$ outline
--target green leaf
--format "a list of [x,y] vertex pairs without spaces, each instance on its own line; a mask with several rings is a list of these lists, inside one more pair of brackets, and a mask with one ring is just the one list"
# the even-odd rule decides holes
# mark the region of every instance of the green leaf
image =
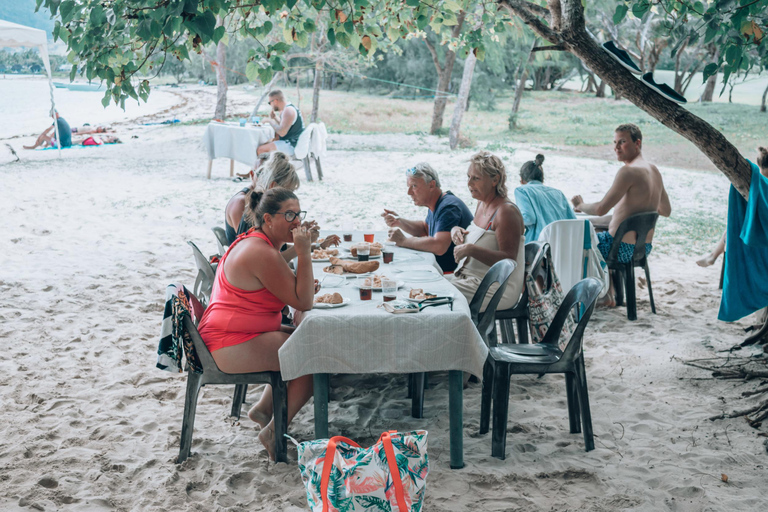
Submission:
[[423,15],[419,15],[416,20],[416,23],[419,30],[423,30],[427,25],[429,21],[428,17]]
[[286,26],[285,26],[283,30],[283,37],[285,42],[289,44],[293,44],[294,40],[293,39],[293,33],[290,27]]
[[268,84],[271,79],[273,75],[273,73],[271,68],[263,68],[259,69],[259,78],[263,85],[264,84]]
[[109,104],[111,100],[111,92],[108,88],[104,96],[101,101],[102,105],[106,108]]
[[255,82],[259,78],[259,74],[260,66],[251,60],[246,66],[245,74],[249,81]]
[[633,15],[639,19],[640,19],[647,13],[651,6],[651,5],[649,0],[641,0],[632,6],[632,11]]
[[303,48],[307,47],[308,43],[308,36],[307,32],[301,31],[296,33],[296,43],[299,47]]
[[706,82],[708,78],[718,72],[718,67],[719,67],[717,63],[710,63],[704,68],[703,73],[703,81],[702,83]]
[[350,41],[350,36],[345,32],[338,32],[336,35],[336,39],[338,43],[344,47],[349,47]]
[[61,23],[65,25],[70,22],[74,14],[76,4],[74,0],[66,0],[61,3],[59,9],[59,13],[61,17]]
[[332,28],[329,28],[327,32],[327,38],[331,45],[334,45],[336,41],[336,37],[335,32]]
[[740,58],[742,53],[742,48],[739,46],[730,46],[726,51],[726,55],[725,59],[731,67],[736,67]]
[[206,11],[204,14],[196,16],[190,20],[190,24],[195,33],[200,35],[204,42],[211,39],[212,36],[215,29],[216,19],[211,11]]
[[183,12],[188,13],[193,13],[197,12],[198,0],[184,0],[184,3]]
[[417,7],[419,6],[420,0],[406,0],[406,3],[408,6]]
[[624,19],[628,11],[628,6],[624,4],[619,4],[617,7],[613,17],[613,21],[614,25],[619,25]]
[[479,47],[474,49],[474,53],[477,59],[477,60],[482,62],[485,58],[485,48],[483,47]]
[[224,36],[226,34],[226,30],[224,26],[218,26],[220,27],[216,27],[213,33],[212,39],[214,43],[218,43]]
[[315,23],[312,19],[308,19],[304,21],[304,29],[307,33],[311,33],[315,31],[316,27]]
[[286,0],[286,5],[290,11],[296,4],[297,2],[297,0]]

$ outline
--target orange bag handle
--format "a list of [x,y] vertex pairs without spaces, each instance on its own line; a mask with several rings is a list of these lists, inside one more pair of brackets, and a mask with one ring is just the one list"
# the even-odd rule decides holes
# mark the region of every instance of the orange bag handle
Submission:
[[[335,436],[329,439],[323,464],[323,471],[321,481],[321,495],[323,506],[323,512],[330,512],[330,506],[328,502],[328,486],[332,467],[337,445],[341,441],[360,449],[360,445],[348,438],[341,436]],[[384,447],[388,465],[392,478],[396,496],[399,512],[407,512],[403,486],[390,436],[394,431],[383,432],[380,438]]]
[[348,438],[341,436],[335,436],[329,439],[323,464],[323,471],[321,481],[321,494],[324,512],[330,512],[330,506],[328,502],[328,486],[332,467],[338,442],[344,442],[352,446],[360,448],[360,445]]
[[399,512],[408,512],[404,495],[404,491],[398,468],[394,451],[391,440],[391,434],[396,432],[395,431],[383,432],[380,438],[383,444],[387,458],[387,461],[392,478],[396,496]]

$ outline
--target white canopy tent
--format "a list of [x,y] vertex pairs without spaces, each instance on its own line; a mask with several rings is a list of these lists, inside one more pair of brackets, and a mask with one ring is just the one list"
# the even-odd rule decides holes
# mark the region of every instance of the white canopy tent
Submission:
[[[2,20],[0,20],[0,47],[34,47],[38,48],[48,76],[51,102],[52,107],[51,112],[55,110],[52,78],[48,52],[48,48],[47,33],[42,30],[33,28]],[[56,140],[60,142],[58,124],[54,119],[54,125],[56,133]],[[61,158],[61,147],[58,143],[58,154]]]

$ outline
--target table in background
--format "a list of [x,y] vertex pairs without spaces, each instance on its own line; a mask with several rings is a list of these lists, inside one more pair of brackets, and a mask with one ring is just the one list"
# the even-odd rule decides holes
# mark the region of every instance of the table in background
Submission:
[[258,159],[257,148],[273,139],[275,135],[274,129],[270,126],[243,126],[214,122],[207,126],[203,139],[203,142],[208,154],[207,178],[210,179],[213,159],[218,158],[230,158],[230,177],[234,176],[234,160],[255,168]]
[[[372,301],[361,301],[353,277],[337,287],[324,286],[320,293],[338,293],[352,301],[348,306],[331,309],[314,309],[303,314],[300,324],[279,352],[281,374],[286,381],[305,375],[314,375],[315,410],[315,437],[328,438],[328,395],[329,373],[355,374],[374,373],[417,373],[449,370],[449,404],[451,468],[463,468],[463,371],[481,377],[488,350],[472,322],[468,304],[464,296],[435,269],[433,254],[387,246],[395,251],[393,264],[382,264],[376,272],[406,283],[397,293],[405,297],[412,286],[440,294],[452,293],[454,297],[453,311],[446,305],[427,308],[416,314],[392,314],[377,306],[382,303],[382,292],[373,292]],[[406,271],[423,270],[434,273],[436,280],[427,282],[411,282],[399,276]],[[329,262],[312,263],[316,278],[322,279],[322,270]],[[353,241],[362,241],[362,234],[357,231]],[[384,233],[376,233],[376,240],[384,240]]]

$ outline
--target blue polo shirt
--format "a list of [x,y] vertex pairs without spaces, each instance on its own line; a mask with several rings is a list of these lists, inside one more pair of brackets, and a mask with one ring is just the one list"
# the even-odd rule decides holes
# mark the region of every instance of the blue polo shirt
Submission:
[[[436,233],[446,231],[450,233],[453,227],[458,226],[466,229],[473,220],[473,215],[465,204],[448,190],[438,201],[433,212],[431,209],[427,214],[426,221],[429,236],[435,236]],[[454,259],[454,249],[455,245],[452,241],[445,254],[435,256],[438,264],[444,272],[451,272],[456,268],[457,264]]]

